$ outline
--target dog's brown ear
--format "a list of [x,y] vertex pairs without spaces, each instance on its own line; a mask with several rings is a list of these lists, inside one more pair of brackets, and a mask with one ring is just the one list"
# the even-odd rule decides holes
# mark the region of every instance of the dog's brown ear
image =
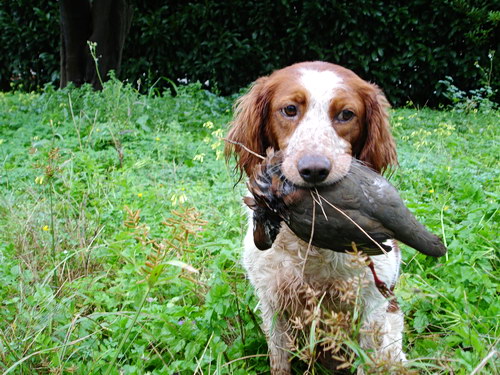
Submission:
[[235,108],[235,114],[227,138],[230,142],[226,142],[225,153],[227,160],[234,153],[237,164],[236,166],[240,171],[250,175],[257,164],[261,162],[260,158],[245,150],[242,146],[260,155],[265,156],[265,151],[270,145],[268,136],[265,125],[268,113],[271,95],[270,90],[267,86],[268,77],[262,77],[255,82],[247,94],[241,97],[237,102]]
[[365,106],[365,124],[366,128],[365,132],[366,136],[365,141],[358,158],[378,172],[383,172],[388,166],[395,166],[398,164],[396,146],[390,130],[388,110],[390,106],[385,96],[377,86],[370,84],[363,94]]

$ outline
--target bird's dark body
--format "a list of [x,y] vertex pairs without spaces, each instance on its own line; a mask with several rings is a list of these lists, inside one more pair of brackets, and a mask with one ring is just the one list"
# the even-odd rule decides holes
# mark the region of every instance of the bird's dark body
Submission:
[[253,198],[247,197],[245,201],[254,211],[254,240],[258,248],[262,250],[270,248],[279,230],[280,221],[284,221],[299,238],[315,246],[339,252],[351,251],[353,241],[358,249],[369,255],[383,254],[381,247],[386,251],[390,251],[392,247],[383,243],[389,239],[396,239],[427,255],[438,257],[446,254],[446,249],[439,238],[427,230],[413,215],[404,204],[397,191],[385,178],[369,168],[354,160],[348,173],[344,178],[334,184],[311,189],[294,186],[280,174],[279,164],[281,159],[280,152],[270,153],[265,161],[251,178],[248,185]]

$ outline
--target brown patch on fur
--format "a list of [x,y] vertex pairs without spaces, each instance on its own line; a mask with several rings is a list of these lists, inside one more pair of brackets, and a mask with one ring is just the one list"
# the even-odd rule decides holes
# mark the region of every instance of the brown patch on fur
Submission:
[[397,298],[392,298],[389,300],[389,304],[387,308],[387,312],[391,313],[395,313],[399,311],[400,309],[399,305],[396,299]]
[[373,85],[369,85],[361,92],[365,102],[365,118],[366,128],[365,132],[366,136],[358,158],[363,161],[369,166],[378,172],[382,172],[389,166],[398,164],[395,142],[391,134],[390,130],[388,110],[390,106],[386,98],[377,86]]
[[[248,93],[239,99],[236,104],[235,111],[235,115],[231,129],[228,134],[227,138],[232,141],[240,143],[256,153],[264,156],[265,152],[268,147],[275,147],[274,143],[270,136],[268,127],[266,127],[266,123],[269,109],[270,98],[272,94],[267,84],[269,77],[262,77],[255,82]],[[225,151],[226,159],[229,159],[232,153],[235,153],[237,162],[237,168],[248,175],[250,175],[254,167],[261,162],[261,159],[245,150],[241,147],[233,144],[227,143],[225,147]]]

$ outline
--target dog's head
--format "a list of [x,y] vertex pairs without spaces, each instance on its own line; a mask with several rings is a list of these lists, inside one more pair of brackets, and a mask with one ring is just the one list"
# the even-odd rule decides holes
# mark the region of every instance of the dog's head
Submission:
[[323,62],[306,62],[293,65],[277,71],[269,76],[260,78],[254,83],[249,92],[237,101],[234,119],[227,138],[233,142],[226,145],[226,156],[236,153],[237,167],[249,175],[261,160],[241,146],[263,156],[268,146],[284,152],[282,171],[286,178],[296,185],[305,186],[312,186],[332,183],[343,177],[349,169],[352,156],[379,172],[392,164],[397,164],[396,147],[390,132],[387,109],[389,105],[385,97],[378,87],[363,80],[351,71],[337,65]]

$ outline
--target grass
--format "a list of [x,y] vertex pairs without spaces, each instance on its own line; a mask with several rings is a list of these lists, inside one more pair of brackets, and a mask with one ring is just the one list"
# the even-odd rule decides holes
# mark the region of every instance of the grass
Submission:
[[[231,117],[232,98],[223,98],[203,91],[198,84],[176,89],[175,97],[167,93],[138,94],[132,87],[112,80],[98,93],[87,88],[58,90],[47,87],[42,94],[0,93],[0,253],[0,372],[4,374],[166,374],[268,374],[267,346],[260,328],[255,299],[238,261],[246,222],[241,205],[242,184],[235,187],[236,178],[222,160],[222,140]],[[411,366],[424,374],[445,374],[498,373],[499,308],[498,295],[498,131],[499,111],[467,112],[397,109],[391,114],[401,165],[392,178],[411,210],[448,244],[449,254],[441,259],[430,259],[405,247],[403,273],[396,292],[406,316],[405,345]]]

